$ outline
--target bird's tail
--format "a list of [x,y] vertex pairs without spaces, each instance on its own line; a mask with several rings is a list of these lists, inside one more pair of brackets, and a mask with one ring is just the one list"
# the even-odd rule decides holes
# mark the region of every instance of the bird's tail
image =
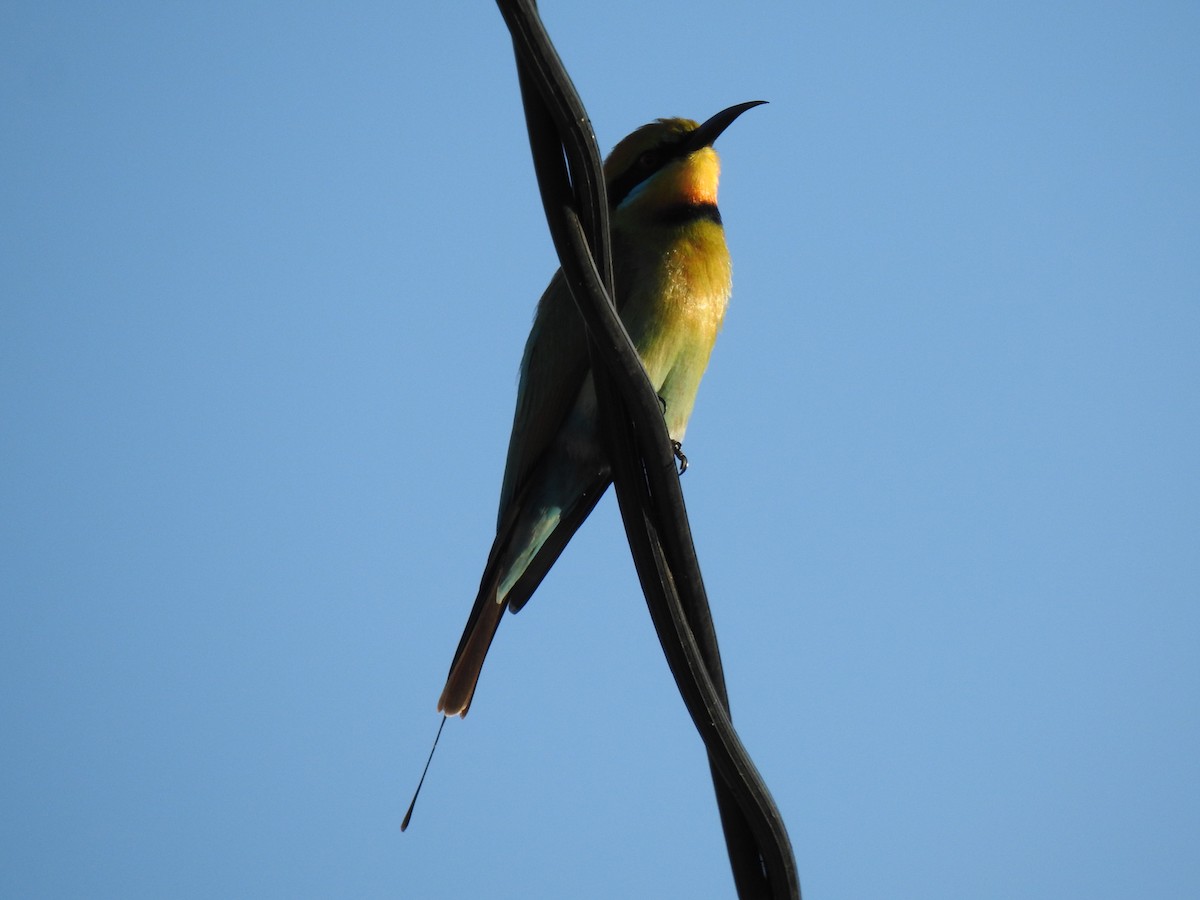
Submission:
[[466,716],[487,654],[505,609],[521,610],[575,532],[590,513],[608,486],[609,474],[606,465],[594,473],[590,482],[564,509],[554,506],[530,510],[521,503],[514,504],[493,545],[476,600],[458,647],[444,688],[438,703],[438,710],[446,715]]
[[486,656],[505,610],[508,606],[507,597],[498,595],[502,570],[510,568],[505,562],[508,547],[512,543],[521,508],[515,504],[502,523],[489,554],[475,602],[456,651],[446,683],[438,702],[438,711],[447,716],[465,716],[469,708]]
[[469,708],[486,656],[508,603],[498,602],[493,598],[480,597],[479,612],[473,622],[468,624],[438,703],[438,711],[447,716],[465,716]]

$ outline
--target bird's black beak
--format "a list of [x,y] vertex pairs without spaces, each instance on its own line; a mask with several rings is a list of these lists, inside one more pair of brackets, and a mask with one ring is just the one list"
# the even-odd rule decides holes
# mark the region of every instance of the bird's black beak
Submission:
[[689,135],[686,141],[687,153],[712,145],[724,130],[730,125],[744,112],[754,107],[764,104],[768,101],[749,101],[726,108],[710,118]]

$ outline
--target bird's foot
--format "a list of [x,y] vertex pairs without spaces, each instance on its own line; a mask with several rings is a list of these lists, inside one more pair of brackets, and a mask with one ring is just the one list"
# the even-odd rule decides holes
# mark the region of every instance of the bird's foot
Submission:
[[686,456],[682,451],[682,446],[679,441],[671,440],[674,457],[679,461],[679,469],[678,473],[681,477],[688,469],[688,460]]

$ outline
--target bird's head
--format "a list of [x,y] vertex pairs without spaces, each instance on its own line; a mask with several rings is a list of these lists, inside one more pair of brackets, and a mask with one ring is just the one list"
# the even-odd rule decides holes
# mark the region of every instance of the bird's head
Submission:
[[617,144],[604,163],[610,205],[613,210],[658,210],[681,206],[716,204],[720,162],[712,146],[719,135],[742,113],[766,101],[751,101],[727,108],[701,124],[682,118],[661,119],[637,129]]

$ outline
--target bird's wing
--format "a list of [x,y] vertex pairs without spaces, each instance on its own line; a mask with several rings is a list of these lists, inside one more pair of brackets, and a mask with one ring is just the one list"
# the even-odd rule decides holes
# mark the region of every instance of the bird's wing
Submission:
[[[558,269],[540,300],[522,360],[519,388],[498,513],[498,528],[504,521],[509,507],[519,496],[533,470],[558,433],[575,402],[590,368],[585,327],[562,273]],[[636,247],[625,247],[622,235],[613,229],[614,253],[628,258],[626,265],[616,267],[616,306],[621,315],[638,276]]]
[[499,506],[498,529],[505,523],[510,506],[520,495],[531,473],[560,430],[582,387],[589,367],[585,329],[561,272],[557,271],[539,302],[535,318],[522,360],[517,400]]

